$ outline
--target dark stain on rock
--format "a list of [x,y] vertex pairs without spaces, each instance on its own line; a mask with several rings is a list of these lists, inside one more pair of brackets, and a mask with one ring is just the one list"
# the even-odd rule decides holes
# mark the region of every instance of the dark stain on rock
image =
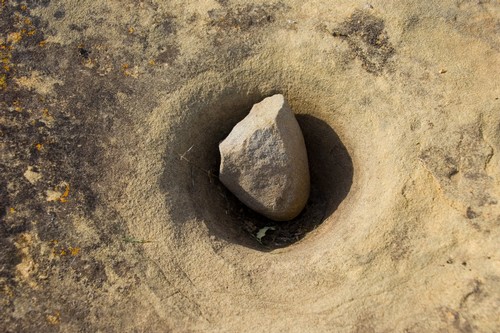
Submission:
[[484,297],[484,287],[482,282],[476,279],[471,282],[471,290],[465,294],[462,298],[460,302],[460,308],[468,307],[468,303],[475,303],[482,300]]
[[7,238],[8,233],[3,224],[0,224],[0,280],[4,280],[11,281],[15,278],[15,273],[14,275],[16,265],[22,261],[18,255],[17,250],[13,243]]
[[[8,207],[10,206],[9,199],[9,197],[7,189],[7,179],[1,179],[0,182],[0,222],[3,222],[3,220],[7,214]],[[0,173],[5,176],[6,172],[7,166],[2,162],[0,162]],[[3,136],[4,130],[4,126],[0,124],[0,132],[1,136]]]
[[241,31],[247,31],[253,28],[267,25],[274,22],[276,13],[285,6],[277,2],[277,4],[266,4],[262,5],[250,4],[242,7],[214,9],[208,12],[209,20],[209,24],[223,29],[237,29]]
[[439,167],[436,166],[436,173],[438,173],[441,178],[451,179],[453,175],[457,174],[459,172],[457,163],[455,158],[446,154],[443,150],[437,147],[432,148],[427,150],[421,153],[420,158],[422,161],[429,162],[438,156],[442,156]]
[[467,318],[457,311],[451,308],[447,307],[443,307],[440,309],[440,313],[442,321],[449,325],[454,327],[457,332],[470,333],[474,331],[472,327]]
[[177,30],[176,26],[174,22],[175,17],[169,16],[171,17],[167,17],[163,23],[162,22],[161,26],[163,30],[166,34],[175,34]]
[[331,33],[335,37],[339,37],[347,42],[353,55],[361,61],[364,69],[368,72],[374,74],[380,74],[383,70],[390,58],[394,55],[395,51],[389,40],[385,27],[384,21],[380,18],[378,18],[366,11],[356,10],[351,16],[336,29]]
[[69,25],[69,29],[75,31],[82,32],[87,29],[87,26],[86,25],[80,26],[72,23],[72,24]]
[[468,207],[466,213],[467,218],[470,219],[474,219],[478,217],[478,214],[470,207]]
[[61,19],[65,17],[65,10],[63,9],[59,9],[54,13],[53,17],[57,19]]
[[216,2],[217,2],[222,6],[226,6],[230,3],[229,2],[228,0],[216,0]]
[[[236,66],[253,54],[257,52],[262,42],[265,38],[266,30],[262,28],[275,24],[277,17],[289,8],[282,3],[277,2],[263,5],[251,4],[243,6],[231,6],[214,9],[208,12],[208,22],[207,22],[209,38],[212,39],[212,47],[205,52],[203,56],[215,58],[209,62],[196,60],[184,67],[184,73],[189,72],[198,73],[207,70],[214,70],[214,66],[219,70],[227,71]],[[257,29],[261,29],[262,34],[247,38],[249,33]],[[210,68],[206,67],[205,63],[210,63]]]
[[500,49],[500,41],[497,36],[500,28],[500,22],[497,15],[491,13],[496,13],[498,5],[496,1],[485,0],[471,1],[461,0],[455,2],[455,6],[450,6],[443,17],[446,23],[460,34],[467,37],[484,42],[498,52]]
[[156,59],[157,63],[166,63],[170,65],[172,65],[177,58],[180,52],[179,51],[178,47],[174,45],[168,45],[170,46],[162,47],[160,48],[160,52]]
[[83,58],[88,59],[89,57],[90,51],[82,47],[79,47],[78,50],[79,53]]
[[390,252],[391,259],[394,261],[399,261],[407,257],[411,250],[411,234],[415,234],[415,221],[405,221],[396,225],[390,233],[391,241],[387,245]]
[[100,261],[94,260],[77,260],[75,267],[78,267],[75,270],[75,279],[79,282],[83,282],[92,286],[98,288],[102,287],[103,283],[107,281],[107,276],[104,265]]
[[35,8],[39,6],[43,7],[47,7],[50,3],[52,1],[48,0],[27,0],[26,2],[27,6],[31,8]]
[[446,196],[453,201],[470,220],[480,216],[482,207],[495,204],[497,200],[492,194],[493,178],[486,172],[485,167],[493,155],[493,149],[483,138],[479,123],[472,123],[458,131],[447,134],[446,144],[441,146],[432,146],[422,151],[419,157],[424,165],[440,184]]

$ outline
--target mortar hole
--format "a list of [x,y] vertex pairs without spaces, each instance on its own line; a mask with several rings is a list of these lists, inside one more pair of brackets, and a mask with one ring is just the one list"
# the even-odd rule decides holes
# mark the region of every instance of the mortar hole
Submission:
[[[182,138],[183,150],[174,153],[184,156],[188,161],[179,165],[179,174],[166,173],[163,183],[176,182],[179,186],[179,203],[183,200],[189,200],[192,211],[186,212],[185,202],[180,204],[179,211],[175,214],[179,219],[178,223],[194,218],[205,224],[213,236],[230,242],[262,251],[270,251],[274,249],[286,247],[300,240],[330,217],[347,195],[353,182],[353,168],[352,161],[346,148],[336,133],[325,121],[308,114],[297,114],[296,116],[303,133],[308,154],[311,182],[311,192],[309,200],[303,212],[292,221],[278,222],[270,220],[254,212],[239,201],[218,179],[220,160],[218,145],[228,134],[234,125],[247,115],[252,105],[261,100],[261,96],[253,96],[245,104],[229,103],[221,106],[211,114],[192,121],[189,138]],[[294,109],[295,113],[303,111]],[[263,235],[262,228],[266,228]]]

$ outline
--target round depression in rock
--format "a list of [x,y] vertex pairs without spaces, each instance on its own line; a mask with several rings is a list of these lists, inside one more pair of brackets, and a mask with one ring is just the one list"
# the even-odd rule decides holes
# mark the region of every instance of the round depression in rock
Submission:
[[[181,193],[190,204],[197,219],[203,222],[216,237],[239,244],[264,251],[286,247],[302,239],[330,216],[347,195],[353,180],[353,167],[350,155],[338,136],[329,124],[299,108],[294,116],[283,95],[275,94],[270,98],[264,95],[246,96],[237,95],[223,97],[225,102],[215,101],[207,107],[212,113],[202,113],[200,118],[177,125],[176,132],[186,134],[173,144],[181,147],[175,154],[181,157],[174,174],[169,170],[164,175],[164,183],[181,185]],[[262,167],[244,155],[250,149],[265,159],[270,155],[281,158],[274,150],[284,141],[269,141],[271,151],[262,150],[258,144],[273,137],[265,133],[266,124],[273,125],[276,115],[284,118],[285,128],[274,129],[293,139],[301,149],[288,161],[282,156],[285,165],[276,176],[276,182],[282,182],[283,170],[289,161],[294,166],[291,176],[295,180],[302,177],[296,184],[299,204],[294,207],[292,214],[283,218],[270,218],[254,207],[251,200],[244,204],[248,189],[255,190],[254,196],[262,200],[270,193],[269,182],[273,175],[266,174],[255,179],[245,178],[238,185],[232,178],[242,177],[240,173],[251,172],[237,167],[238,161],[247,159],[245,168]],[[259,114],[259,106],[274,107],[275,111],[262,118]],[[251,133],[239,127],[248,121],[257,128]],[[269,167],[265,162],[275,163],[271,158],[264,161],[264,168]],[[221,160],[221,153],[226,153],[226,160]],[[277,188],[285,193],[289,188]],[[170,148],[167,156],[173,156]],[[196,131],[192,130],[194,126],[198,126]]]

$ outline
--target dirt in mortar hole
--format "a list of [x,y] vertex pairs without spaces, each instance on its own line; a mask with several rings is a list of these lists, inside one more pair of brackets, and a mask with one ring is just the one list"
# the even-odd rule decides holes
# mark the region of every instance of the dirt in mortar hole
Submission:
[[[192,142],[197,142],[182,153],[178,152],[182,165],[183,173],[176,176],[175,182],[182,182],[188,198],[192,203],[196,220],[201,220],[208,228],[211,234],[220,239],[262,251],[268,251],[286,247],[300,240],[326,220],[337,208],[347,195],[353,182],[353,168],[352,161],[346,148],[334,130],[324,121],[311,115],[297,113],[298,109],[294,111],[303,133],[308,154],[311,182],[311,191],[308,203],[300,215],[291,221],[277,222],[269,219],[253,211],[238,200],[218,179],[220,160],[218,145],[229,133],[234,125],[247,115],[252,105],[264,98],[259,98],[244,106],[232,104],[217,112],[218,126],[205,125],[214,122],[212,117],[211,122],[202,120],[198,123],[206,128],[196,132],[203,135]],[[234,112],[236,106],[244,111]]]

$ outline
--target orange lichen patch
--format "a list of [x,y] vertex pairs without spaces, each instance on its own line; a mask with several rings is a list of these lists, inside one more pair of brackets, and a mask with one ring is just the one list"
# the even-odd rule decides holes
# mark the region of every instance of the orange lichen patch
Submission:
[[46,316],[47,322],[52,325],[56,325],[60,324],[60,313],[61,312],[57,311],[53,314],[50,314]]
[[121,67],[121,69],[124,75],[126,76],[130,76],[131,74],[130,70],[128,69],[130,68],[129,64],[123,64]]
[[22,38],[22,33],[20,32],[12,32],[7,35],[7,42],[14,44],[19,42]]
[[0,41],[0,63],[4,64],[3,65],[3,69],[8,72],[10,69],[10,60],[12,56],[11,52],[10,51],[12,50],[12,46],[4,44],[4,43]]
[[47,41],[48,40],[44,40],[40,41],[38,45],[41,47],[44,47],[46,45]]
[[51,255],[52,253],[52,259],[70,255],[71,256],[78,256],[80,253],[81,249],[80,247],[70,246],[61,246],[57,240],[53,240],[49,242],[52,248]]
[[41,151],[43,148],[43,144],[41,143],[37,143],[35,146],[35,148],[39,151]]
[[[66,182],[62,182],[53,189],[47,190],[46,191],[47,198],[45,199],[48,201],[52,201],[67,202],[70,191],[70,185]],[[62,192],[63,190],[64,188],[64,192]]]
[[47,126],[51,127],[54,120],[53,116],[52,116],[47,108],[43,108],[41,112],[42,112],[42,117],[41,121],[45,123]]
[[131,34],[133,34],[135,30],[133,27],[129,27],[128,29],[128,33]]
[[13,214],[16,212],[15,208],[14,207],[10,207],[9,210],[10,213]]
[[90,68],[94,68],[96,64],[96,61],[90,58],[86,59],[82,59],[84,60],[82,62],[85,67]]
[[0,58],[0,63],[2,63],[2,67],[4,70],[9,69],[9,71],[11,67],[10,59],[6,58]]
[[12,51],[14,49],[13,46],[5,44],[1,41],[0,42],[0,51]]
[[139,75],[139,70],[138,66],[131,67],[129,64],[124,64],[121,66],[121,70],[125,76],[129,76],[135,78],[137,78]]
[[77,256],[79,254],[80,250],[80,248],[78,247],[69,247],[70,254],[73,256]]
[[4,74],[0,74],[0,90],[3,90],[7,88],[7,76]]
[[15,111],[20,112],[23,110],[22,105],[21,107],[21,102],[19,100],[15,100],[14,102],[13,100],[12,106]]
[[64,192],[59,199],[59,201],[63,203],[67,202],[67,197],[69,196],[70,186],[70,185],[66,183],[65,186],[65,190]]
[[2,90],[6,89],[8,85],[7,83],[8,79],[7,72],[10,72],[11,68],[11,65],[10,60],[12,56],[11,52],[10,52],[12,48],[10,45],[7,45],[0,41],[0,64],[1,62],[2,66],[0,69],[0,90]]

